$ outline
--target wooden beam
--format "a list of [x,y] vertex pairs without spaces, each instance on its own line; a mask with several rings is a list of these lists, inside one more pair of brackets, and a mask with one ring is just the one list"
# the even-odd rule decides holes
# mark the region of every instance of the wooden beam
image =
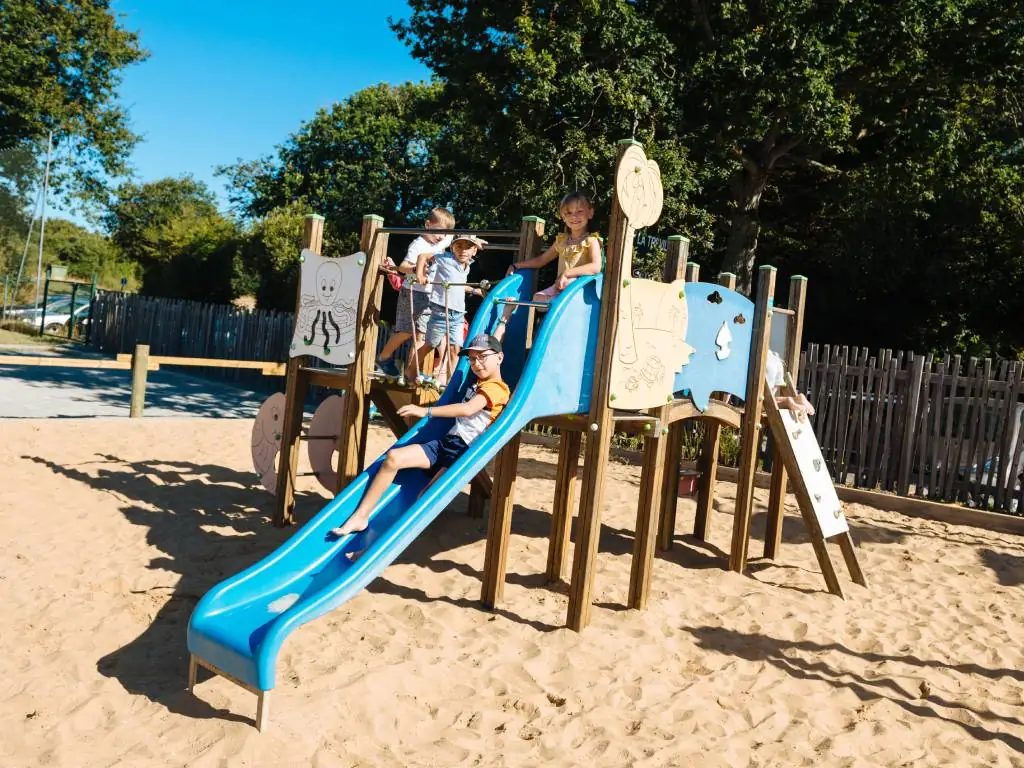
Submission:
[[377,349],[380,309],[384,281],[379,271],[387,250],[388,234],[378,232],[384,224],[381,217],[371,214],[363,217],[359,249],[366,254],[362,284],[357,307],[356,347],[355,356],[350,367],[350,380],[338,442],[339,464],[336,493],[348,485],[362,470],[365,459],[366,429],[369,413],[370,374],[373,370]]
[[[671,424],[670,418],[675,402],[668,407],[659,409],[657,416],[663,425],[668,426],[669,431],[666,438],[665,455],[666,468],[662,473],[661,487],[658,491],[658,529],[657,533],[658,549],[667,550],[671,548],[674,534],[678,501],[677,491],[684,427],[682,423]],[[688,272],[688,263],[690,240],[680,235],[673,235],[668,238],[668,251],[663,276],[665,282],[672,282],[679,279],[685,279]]]
[[[721,427],[717,421],[705,421],[705,433],[698,458],[699,477],[693,536],[701,541],[707,541],[710,533],[710,522],[716,487]],[[736,275],[732,273],[719,273],[718,283],[729,290],[736,290]],[[715,402],[710,401],[708,411]]]
[[739,470],[729,568],[738,573],[742,573],[746,565],[750,523],[753,505],[754,477],[756,470],[764,396],[765,369],[770,335],[770,310],[775,288],[776,271],[774,267],[763,265],[759,270],[746,389],[746,399],[740,437]]
[[[612,201],[606,263],[595,357],[579,516],[580,523],[576,543],[569,597],[567,624],[574,631],[581,631],[589,622],[592,599],[592,585],[599,545],[601,509],[604,498],[604,479],[609,457],[613,423],[609,402],[609,389],[613,346],[615,341],[620,301],[620,288],[623,278],[629,276],[633,231],[614,194]],[[619,141],[616,170],[626,149],[638,143],[630,140]]]
[[[763,554],[765,558],[774,559],[780,550],[787,480],[786,466],[781,456],[778,445],[773,444],[772,478],[769,495],[765,538]],[[800,275],[794,275],[790,281],[789,295],[787,309],[792,312],[793,319],[788,328],[786,343],[787,347],[786,368],[795,382],[798,378],[802,335],[806,304],[807,278]]]
[[507,568],[508,547],[511,531],[511,522],[514,503],[514,487],[516,479],[520,438],[518,432],[499,452],[495,461],[495,474],[491,513],[488,518],[484,568],[481,592],[481,601],[485,607],[493,609],[502,602]]
[[[678,478],[679,454],[675,454],[674,463],[666,462],[670,453],[670,445],[677,444],[681,446],[683,425],[679,423],[670,429],[667,425],[673,402],[649,412],[658,421],[657,425],[645,427],[644,456],[638,505],[628,603],[630,607],[642,610],[647,602],[656,541],[660,530],[662,545],[668,538],[669,546],[674,529],[677,501],[676,485]],[[679,235],[669,236],[669,246],[662,279],[669,283],[684,278],[689,252],[689,240]]]
[[[277,528],[294,523],[295,483],[298,460],[298,446],[302,423],[303,408],[308,386],[306,375],[301,370],[305,356],[300,355],[288,358],[285,379],[286,402],[281,429],[282,434],[274,513],[271,520]],[[312,214],[305,217],[301,248],[310,250],[319,255],[322,249],[324,220],[322,216]],[[301,274],[296,289],[296,318],[298,314],[301,296]]]
[[576,484],[582,435],[579,431],[564,431],[560,433],[554,502],[552,512],[546,573],[548,582],[552,583],[565,580],[571,537],[571,531],[575,505]]

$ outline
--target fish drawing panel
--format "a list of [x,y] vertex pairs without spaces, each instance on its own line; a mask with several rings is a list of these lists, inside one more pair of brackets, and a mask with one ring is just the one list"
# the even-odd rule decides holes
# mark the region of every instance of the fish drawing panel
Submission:
[[687,362],[692,349],[686,342],[687,314],[685,283],[681,280],[668,284],[656,281],[636,279],[624,286],[620,306],[619,323],[616,336],[610,385],[610,406],[617,409],[638,410],[663,405],[672,398],[673,384],[677,373]]

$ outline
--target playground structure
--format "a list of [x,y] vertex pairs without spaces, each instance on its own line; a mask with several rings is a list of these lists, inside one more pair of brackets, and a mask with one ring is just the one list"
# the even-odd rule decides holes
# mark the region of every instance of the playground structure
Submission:
[[[419,233],[423,230],[385,227],[379,216],[364,217],[360,252],[348,257],[349,273],[362,275],[357,292],[351,279],[343,300],[330,296],[315,307],[305,275],[299,289],[295,340],[286,373],[286,390],[254,432],[267,436],[264,454],[279,451],[274,524],[293,522],[297,455],[305,394],[312,383],[343,390],[344,398],[325,401],[305,435],[319,479],[337,494],[317,515],[269,557],[212,589],[197,605],[188,629],[190,691],[202,666],[258,694],[257,727],[262,729],[267,719],[267,694],[275,685],[277,653],[289,632],[349,600],[384,570],[469,482],[472,514],[491,496],[481,598],[488,608],[500,604],[505,579],[521,430],[533,422],[558,427],[560,443],[547,572],[552,581],[566,577],[577,477],[581,488],[566,624],[577,632],[588,625],[607,464],[613,431],[628,431],[644,435],[644,456],[628,600],[630,608],[647,606],[655,548],[673,546],[683,421],[700,418],[708,425],[701,458],[695,536],[706,540],[715,488],[719,431],[723,424],[741,430],[741,449],[729,568],[743,573],[748,555],[754,482],[762,416],[767,415],[779,460],[774,462],[764,556],[776,557],[781,542],[783,498],[789,472],[806,526],[830,593],[844,595],[824,543],[837,540],[854,582],[866,585],[845,520],[810,428],[780,411],[764,377],[774,317],[785,320],[774,336],[791,374],[797,369],[806,281],[798,276],[791,281],[789,309],[774,308],[775,269],[761,266],[754,302],[735,291],[735,277],[720,274],[718,283],[699,283],[697,265],[687,264],[688,241],[672,236],[663,282],[631,278],[631,253],[635,230],[655,224],[662,208],[660,175],[635,141],[620,142],[604,274],[575,280],[549,306],[532,302],[536,273],[522,268],[493,287],[470,324],[470,337],[493,329],[506,306],[518,307],[507,327],[502,371],[514,394],[501,416],[439,480],[418,469],[401,472],[373,512],[368,530],[336,539],[328,533],[351,515],[384,456],[364,470],[369,402],[375,403],[402,445],[443,435],[451,420],[425,418],[410,427],[396,414],[401,402],[459,402],[471,382],[467,361],[460,360],[443,395],[413,384],[396,384],[373,376],[387,236]],[[537,253],[545,222],[528,216],[518,231],[472,232],[481,237],[506,240],[520,262]],[[310,275],[325,274],[319,258],[323,219],[307,217],[302,253]],[[327,307],[339,307],[319,330],[334,337],[320,345],[301,313],[304,307],[322,315]],[[312,368],[309,353],[347,361],[345,369]],[[324,468],[336,446],[339,468]],[[546,314],[538,331],[533,330],[536,313]],[[483,471],[493,458],[493,482]],[[586,436],[581,474],[578,459]]]

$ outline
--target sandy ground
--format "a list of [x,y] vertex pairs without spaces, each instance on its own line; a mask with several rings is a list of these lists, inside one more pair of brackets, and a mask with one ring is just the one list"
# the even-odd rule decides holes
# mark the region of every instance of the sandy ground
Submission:
[[[464,494],[397,563],[355,601],[296,632],[285,644],[267,733],[253,729],[254,697],[223,679],[207,679],[187,695],[185,629],[193,604],[209,587],[266,554],[291,533],[268,526],[271,497],[252,483],[248,420],[166,419],[0,420],[0,594],[4,607],[0,631],[0,764],[7,766],[667,766],[1024,766],[1024,539],[853,506],[847,508],[871,591],[850,585],[846,603],[827,594],[799,519],[790,509],[780,561],[754,561],[745,577],[722,570],[735,488],[723,483],[709,546],[683,535],[692,524],[692,500],[681,500],[676,546],[656,562],[649,611],[625,611],[639,470],[612,466],[591,626],[580,635],[563,629],[567,589],[542,583],[556,456],[541,447],[523,447],[505,604],[494,614],[479,608],[484,522],[466,518]],[[307,519],[323,501],[308,484],[298,509]],[[374,429],[374,447],[386,447],[387,435]],[[755,517],[755,536],[763,531],[763,506]]]

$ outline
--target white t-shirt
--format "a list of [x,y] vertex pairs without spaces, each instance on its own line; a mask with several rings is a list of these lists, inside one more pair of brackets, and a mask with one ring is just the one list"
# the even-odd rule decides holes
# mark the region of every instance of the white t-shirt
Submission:
[[[427,242],[423,236],[418,236],[409,246],[402,264],[415,269],[419,253],[427,252],[436,255],[444,251],[452,243],[452,236],[446,234],[439,242],[432,244]],[[422,286],[415,281],[415,272],[406,277],[406,284],[411,284],[412,290],[422,292],[429,292],[433,289],[431,285]],[[432,261],[427,268],[428,281],[433,282],[436,278],[436,264]]]
[[782,386],[785,382],[785,374],[783,362],[781,358],[776,352],[769,350],[766,362],[766,378],[767,382],[773,391]]
[[435,255],[434,264],[436,273],[429,302],[440,307],[445,307],[445,288],[442,282],[447,282],[451,284],[447,290],[448,298],[448,309],[459,312],[465,312],[465,303],[466,289],[464,285],[467,281],[472,261],[463,264],[458,261],[450,251]]

